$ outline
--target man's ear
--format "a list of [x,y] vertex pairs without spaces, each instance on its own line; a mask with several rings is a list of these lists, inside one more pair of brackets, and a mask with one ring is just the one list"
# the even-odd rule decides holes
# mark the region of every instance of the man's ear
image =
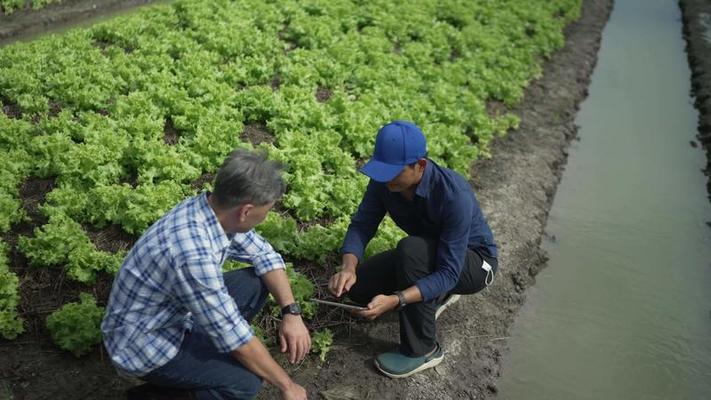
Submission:
[[244,222],[246,218],[252,210],[254,207],[254,205],[247,203],[245,204],[239,205],[236,210],[237,215],[239,223],[240,222]]
[[427,159],[423,158],[422,158],[417,161],[417,163],[418,167],[422,170],[424,170],[427,164]]

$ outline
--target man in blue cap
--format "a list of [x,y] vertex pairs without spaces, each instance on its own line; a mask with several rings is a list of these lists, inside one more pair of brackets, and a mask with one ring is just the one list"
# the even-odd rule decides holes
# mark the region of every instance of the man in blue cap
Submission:
[[[436,336],[436,319],[444,309],[458,299],[460,294],[474,294],[489,285],[497,269],[497,250],[492,233],[483,215],[470,185],[463,176],[428,159],[426,141],[422,132],[413,122],[395,121],[381,128],[377,134],[373,158],[359,171],[371,178],[357,212],[353,216],[342,246],[342,265],[340,271],[330,278],[329,290],[338,297],[345,293],[354,301],[367,305],[367,310],[358,312],[361,316],[373,320],[389,310],[399,310],[400,344],[398,349],[378,355],[374,363],[382,373],[393,378],[401,378],[440,364],[444,355]],[[408,234],[395,248],[363,260],[364,249],[373,236],[386,213]]]

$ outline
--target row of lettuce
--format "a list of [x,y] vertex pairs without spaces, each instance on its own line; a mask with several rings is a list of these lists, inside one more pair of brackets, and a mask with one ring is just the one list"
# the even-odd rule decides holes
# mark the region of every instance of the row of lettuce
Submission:
[[[467,175],[469,166],[476,157],[489,156],[490,140],[517,126],[519,120],[506,110],[519,103],[530,80],[540,77],[543,59],[564,43],[563,28],[579,16],[580,0],[468,0],[368,1],[345,0],[277,1],[180,0],[167,5],[158,5],[87,28],[0,48],[0,145],[0,231],[5,233],[27,219],[19,189],[30,179],[50,179],[55,183],[40,208],[44,222],[31,236],[18,238],[17,247],[33,267],[63,268],[69,278],[91,287],[98,274],[115,274],[125,254],[99,250],[85,231],[115,225],[136,237],[176,203],[211,186],[200,178],[214,174],[225,156],[236,147],[259,148],[286,165],[287,192],[277,212],[272,213],[258,229],[287,259],[320,264],[328,271],[325,259],[336,251],[367,182],[357,171],[357,165],[369,157],[378,127],[393,119],[414,120],[428,136],[430,157]],[[0,266],[0,335],[12,339],[23,330],[17,311],[17,278],[10,268]],[[402,233],[388,219],[368,249],[368,255],[392,246]],[[261,129],[260,141],[244,133]],[[301,296],[307,302],[313,286]],[[291,280],[305,279],[296,272]]]
[[30,9],[35,10],[43,8],[50,4],[54,4],[61,3],[63,0],[0,0],[0,11],[7,15],[11,14],[18,10]]

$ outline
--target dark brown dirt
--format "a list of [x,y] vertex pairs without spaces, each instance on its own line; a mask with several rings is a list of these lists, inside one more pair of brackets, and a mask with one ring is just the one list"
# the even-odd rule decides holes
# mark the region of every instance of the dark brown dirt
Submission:
[[199,177],[195,180],[191,182],[191,187],[192,187],[197,190],[201,190],[206,183],[210,183],[214,181],[215,175],[211,173],[204,173]]
[[167,117],[165,121],[164,128],[164,134],[163,139],[165,144],[172,146],[178,144],[180,137],[180,133],[175,127],[171,118]]
[[29,178],[24,181],[19,190],[19,194],[22,199],[23,208],[31,220],[39,224],[45,221],[45,217],[40,213],[39,206],[45,202],[46,195],[54,189],[55,185],[54,179]]
[[125,232],[119,225],[110,225],[101,229],[100,229],[87,225],[84,228],[92,243],[96,246],[98,250],[114,253],[121,251],[128,251],[135,243],[138,239],[138,237]]
[[265,142],[268,143],[273,143],[275,139],[273,135],[268,129],[265,123],[261,122],[258,122],[245,125],[244,130],[240,136],[241,140],[250,142],[255,146]]
[[325,102],[332,96],[332,92],[329,88],[322,87],[317,88],[317,89],[315,97],[318,102]]
[[699,112],[698,131],[698,140],[705,149],[708,163],[705,173],[709,179],[707,183],[708,195],[711,200],[711,3],[707,0],[679,0],[682,13],[684,36],[686,43],[686,49],[692,74],[692,91],[695,98],[695,106]]
[[274,91],[279,90],[279,89],[281,85],[281,75],[278,73],[276,73],[272,78],[272,80],[270,81],[270,85]]
[[[521,118],[521,128],[494,142],[492,150],[493,158],[473,164],[472,183],[493,230],[500,248],[500,271],[493,285],[481,294],[465,297],[440,317],[439,336],[447,355],[443,363],[436,368],[403,380],[392,380],[377,373],[372,366],[372,357],[395,346],[398,335],[396,316],[391,314],[374,323],[355,322],[342,325],[325,363],[319,364],[316,357],[309,357],[301,366],[287,366],[287,371],[309,391],[309,399],[478,399],[492,397],[497,392],[496,380],[500,373],[502,353],[506,351],[508,331],[525,298],[525,288],[530,286],[546,259],[539,246],[545,222],[567,153],[566,146],[576,134],[574,118],[579,103],[584,99],[597,55],[601,31],[610,13],[612,0],[585,0],[581,19],[566,29],[567,45],[546,62],[543,78],[531,84],[521,105],[516,111]],[[14,342],[0,341],[0,395],[11,392],[14,399],[122,399],[124,389],[137,382],[118,377],[100,348],[80,360],[60,351],[49,342],[41,324],[35,322],[29,331]],[[33,292],[32,304],[41,304],[39,297],[46,296],[46,310],[38,308],[33,311],[37,316],[56,307],[58,296],[75,296],[79,288],[68,288],[51,274],[25,267],[16,270],[20,276],[22,293]],[[101,280],[95,289],[97,295],[105,295],[110,281]],[[266,388],[260,399],[279,398],[273,388]],[[4,30],[6,20],[0,18],[0,38],[16,36]],[[331,315],[332,319],[341,323],[350,321],[346,315]],[[284,357],[276,356],[283,363]]]

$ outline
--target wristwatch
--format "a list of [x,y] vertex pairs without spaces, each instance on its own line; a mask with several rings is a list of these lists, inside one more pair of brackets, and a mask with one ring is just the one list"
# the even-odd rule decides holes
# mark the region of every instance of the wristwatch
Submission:
[[401,291],[397,291],[393,293],[398,297],[399,304],[397,308],[397,310],[400,310],[404,308],[407,304],[404,294]]
[[286,315],[287,314],[298,315],[302,315],[302,310],[299,304],[297,303],[293,303],[286,306],[281,309],[281,313],[282,317]]

